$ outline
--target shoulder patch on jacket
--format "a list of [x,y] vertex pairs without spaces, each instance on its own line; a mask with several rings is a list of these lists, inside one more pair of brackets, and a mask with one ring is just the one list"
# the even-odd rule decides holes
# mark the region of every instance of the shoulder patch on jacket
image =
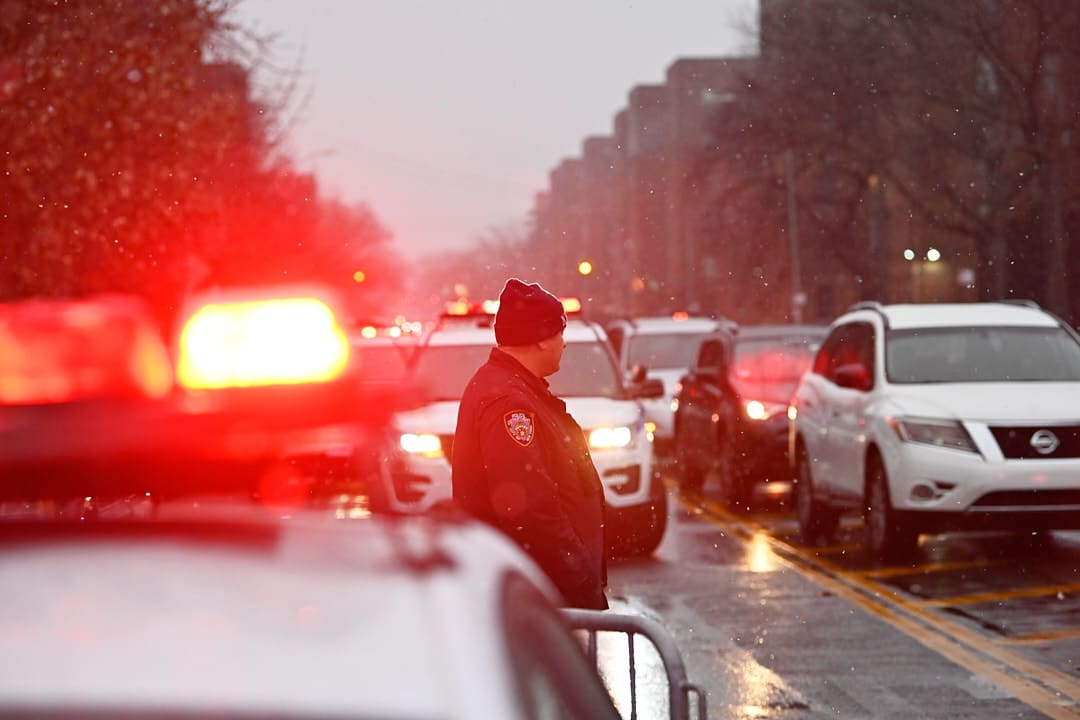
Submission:
[[513,440],[523,447],[529,446],[534,439],[535,431],[534,414],[521,410],[515,410],[504,414],[504,426]]

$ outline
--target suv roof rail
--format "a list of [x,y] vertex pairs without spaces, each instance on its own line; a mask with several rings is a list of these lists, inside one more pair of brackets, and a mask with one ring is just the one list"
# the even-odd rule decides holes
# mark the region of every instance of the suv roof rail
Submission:
[[880,301],[865,300],[863,301],[859,301],[851,305],[848,309],[849,312],[859,310],[872,310],[880,312],[883,310],[883,305]]
[[847,312],[866,310],[876,312],[881,318],[885,328],[889,329],[889,320],[884,311],[884,304],[879,301],[869,300],[863,300],[853,304],[848,308]]
[[1078,341],[1080,341],[1080,329],[1074,326],[1056,313],[1039,305],[1037,301],[1027,298],[1010,298],[996,301],[995,302],[1025,307],[1038,310],[1049,316],[1062,328],[1070,335]]
[[1040,305],[1035,300],[1028,298],[1007,298],[996,301],[997,302],[1005,304],[1016,305],[1037,309],[1042,309]]

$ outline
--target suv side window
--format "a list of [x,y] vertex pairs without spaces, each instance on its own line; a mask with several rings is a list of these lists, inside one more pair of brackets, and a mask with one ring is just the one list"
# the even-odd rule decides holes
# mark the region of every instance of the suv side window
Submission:
[[868,322],[853,322],[836,327],[828,336],[816,355],[812,371],[816,374],[821,375],[832,382],[836,382],[837,370],[841,367],[849,365],[860,365],[865,371],[872,388],[873,383],[875,350],[874,343],[874,327]]
[[812,368],[813,373],[829,378],[836,365],[835,358],[839,355],[839,350],[847,331],[847,325],[843,325],[833,329],[821,346],[816,354]]
[[874,377],[875,353],[875,333],[873,324],[862,322],[851,324],[852,342],[854,352],[855,362],[863,366],[867,374],[870,384],[867,389],[873,387]]

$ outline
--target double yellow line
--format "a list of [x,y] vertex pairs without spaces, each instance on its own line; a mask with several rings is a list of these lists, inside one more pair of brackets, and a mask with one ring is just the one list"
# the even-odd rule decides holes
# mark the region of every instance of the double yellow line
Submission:
[[977,675],[984,677],[1025,703],[1052,718],[1080,718],[1080,681],[1065,673],[1044,667],[986,637],[944,618],[927,608],[935,605],[910,600],[869,581],[865,575],[846,572],[821,561],[805,550],[777,539],[760,526],[736,517],[714,502],[698,497],[692,501],[680,496],[680,503],[688,510],[704,510],[700,516],[727,533],[746,540],[753,538],[763,539],[783,564],[807,577],[820,586],[841,597],[913,638],[928,648]]

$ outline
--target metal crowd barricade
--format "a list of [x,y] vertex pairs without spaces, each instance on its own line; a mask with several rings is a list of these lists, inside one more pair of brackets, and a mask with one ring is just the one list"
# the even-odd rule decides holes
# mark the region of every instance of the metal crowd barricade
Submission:
[[634,644],[635,636],[643,636],[654,645],[664,666],[668,682],[670,720],[691,720],[691,707],[690,696],[696,696],[695,710],[697,720],[707,720],[706,696],[701,688],[688,681],[685,665],[680,652],[672,637],[662,625],[646,617],[612,612],[575,609],[560,610],[572,629],[587,631],[587,650],[589,658],[598,669],[597,637],[599,632],[621,633],[627,636],[630,680],[631,718],[637,718],[637,677]]

